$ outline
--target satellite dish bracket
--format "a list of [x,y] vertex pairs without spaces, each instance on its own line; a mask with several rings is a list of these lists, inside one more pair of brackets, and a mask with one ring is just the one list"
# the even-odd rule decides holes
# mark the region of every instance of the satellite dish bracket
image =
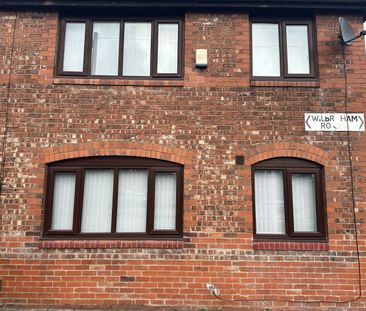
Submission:
[[341,35],[339,33],[339,36],[338,36],[340,40],[341,44],[347,45],[347,43],[349,43],[357,39],[366,35],[366,30],[362,30],[364,31],[361,31],[358,35],[353,38],[346,41],[343,40]]

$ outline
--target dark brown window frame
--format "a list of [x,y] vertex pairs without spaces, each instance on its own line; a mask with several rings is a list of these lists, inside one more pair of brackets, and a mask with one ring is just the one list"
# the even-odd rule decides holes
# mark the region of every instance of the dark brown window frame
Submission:
[[[261,18],[255,17],[250,19],[250,57],[251,61],[250,64],[251,80],[265,80],[269,81],[278,80],[296,80],[317,79],[319,75],[318,70],[318,62],[316,42],[316,27],[313,19],[273,18]],[[278,24],[280,55],[280,76],[253,76],[253,64],[252,29],[252,25],[257,23],[272,24]],[[286,25],[305,25],[308,27],[309,59],[310,74],[289,74],[287,68],[287,56],[286,33]]]
[[[45,213],[44,221],[43,238],[63,239],[65,238],[70,239],[161,239],[178,238],[182,237],[183,225],[183,166],[175,163],[156,159],[134,157],[100,156],[102,157],[79,158],[60,161],[48,164],[46,170]],[[112,212],[111,229],[111,233],[81,233],[81,227],[84,173],[86,169],[114,169],[114,174]],[[148,173],[147,215],[146,233],[116,233],[117,211],[118,189],[118,173],[120,169],[146,169]],[[72,230],[51,230],[54,183],[54,177],[56,172],[74,172],[76,176],[75,195],[73,215],[73,223]],[[154,230],[154,206],[155,174],[160,172],[165,173],[176,173],[176,230]]]
[[[298,158],[285,158],[274,158],[265,160],[257,163],[252,166],[252,184],[253,206],[253,218],[254,240],[285,240],[289,241],[326,240],[326,214],[325,197],[324,174],[324,167],[314,162]],[[280,234],[260,234],[256,232],[256,223],[255,186],[255,182],[254,178],[255,172],[261,170],[273,170],[282,171],[283,173],[285,221],[286,232],[284,235]],[[316,183],[315,189],[316,193],[316,202],[317,232],[294,232],[292,197],[292,190],[291,175],[297,173],[306,173],[315,175]]]
[[[129,17],[122,18],[104,17],[96,18],[62,18],[60,23],[59,32],[58,52],[57,63],[57,70],[56,75],[61,76],[74,76],[91,78],[126,79],[182,79],[183,73],[184,25],[183,18],[151,18]],[[151,23],[150,76],[123,76],[123,60],[124,38],[124,23],[132,22]],[[94,22],[116,22],[120,23],[119,53],[118,66],[118,75],[92,75],[91,72],[92,31]],[[159,24],[178,24],[178,36],[177,73],[157,73],[158,61],[158,28]],[[66,23],[72,22],[80,23],[85,23],[86,27],[85,32],[83,71],[79,72],[69,71],[63,71]]]

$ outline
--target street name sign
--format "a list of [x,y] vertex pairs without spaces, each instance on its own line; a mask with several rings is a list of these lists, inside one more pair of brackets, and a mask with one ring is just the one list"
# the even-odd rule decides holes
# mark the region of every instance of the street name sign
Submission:
[[308,113],[304,114],[305,127],[305,131],[359,131],[357,132],[365,131],[365,122],[364,113]]

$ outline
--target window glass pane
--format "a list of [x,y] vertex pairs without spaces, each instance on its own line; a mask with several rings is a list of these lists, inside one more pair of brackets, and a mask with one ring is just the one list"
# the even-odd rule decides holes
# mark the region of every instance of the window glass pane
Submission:
[[146,232],[147,202],[147,195],[148,175],[146,170],[130,169],[124,169],[119,171],[118,198],[117,227],[117,232]]
[[293,206],[294,228],[294,232],[317,232],[316,201],[316,190],[315,174],[292,174],[292,188]]
[[73,215],[74,207],[75,189],[76,175],[72,172],[57,172],[54,176],[53,202],[52,209],[52,215],[51,230],[72,230],[73,224]]
[[178,24],[158,24],[158,64],[157,73],[177,73],[178,59]]
[[283,176],[282,171],[274,170],[259,170],[255,172],[255,207],[256,229],[256,233],[263,234],[285,234],[284,201]]
[[252,23],[252,58],[253,76],[280,76],[280,59],[279,36],[278,24],[256,23]]
[[103,169],[98,170],[94,169],[85,169],[84,183],[83,206],[82,215],[81,232],[110,232],[111,230],[112,204],[113,188],[113,169]]
[[91,75],[118,75],[119,42],[120,28],[120,23],[115,23],[95,22],[93,25],[93,37],[92,50]]
[[81,72],[83,71],[84,55],[85,33],[85,23],[66,22],[64,52],[63,67],[63,71]]
[[176,226],[176,173],[156,173],[155,178],[155,201],[154,224],[154,230],[175,230]]
[[288,74],[310,74],[309,53],[308,30],[308,25],[290,25],[286,26],[287,50],[287,56]]
[[150,76],[150,65],[151,43],[151,23],[138,23],[126,22],[124,26],[124,39],[123,62],[123,76]]

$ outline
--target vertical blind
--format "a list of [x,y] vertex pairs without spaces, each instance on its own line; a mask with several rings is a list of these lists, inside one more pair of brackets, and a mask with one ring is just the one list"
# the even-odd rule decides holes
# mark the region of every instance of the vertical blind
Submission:
[[86,27],[85,23],[68,22],[67,24],[66,22],[65,37],[64,55],[63,62],[63,71],[78,72],[83,72],[84,55],[85,33],[85,27]]
[[308,39],[308,25],[287,25],[286,28],[287,50],[288,73],[293,74],[310,74],[309,44]]
[[[75,230],[79,233],[111,233],[113,224],[116,223],[116,233],[149,233],[153,230],[176,230],[177,188],[177,173],[169,171],[156,171],[156,167],[151,171],[147,168],[81,168],[76,171],[55,171],[53,177],[52,208],[50,223],[50,229],[56,231],[70,231]],[[78,216],[80,211],[81,218],[74,229],[74,212]],[[154,221],[148,222],[148,215],[154,216]]]
[[154,226],[154,230],[172,230],[176,229],[176,173],[156,173],[155,178],[155,203]]
[[147,199],[148,177],[147,170],[135,169],[123,169],[119,171],[118,198],[117,223],[117,232],[146,232],[147,206]]
[[285,222],[284,201],[283,172],[278,170],[261,170],[255,172],[255,208],[256,228],[256,232],[262,234],[282,234],[286,233]]
[[294,232],[317,232],[316,211],[316,195],[315,174],[292,174],[292,191],[293,203],[294,225]]
[[252,23],[252,46],[253,76],[280,76],[280,58],[279,35],[279,29],[278,24],[260,23]]
[[93,34],[92,51],[91,74],[94,75],[118,75],[119,46],[120,27],[120,23],[95,22],[93,25]]
[[113,187],[113,169],[85,169],[83,202],[82,215],[81,232],[111,232],[112,207]]
[[151,42],[151,23],[138,23],[126,22],[124,26],[124,40],[123,63],[123,75],[128,76],[150,76],[150,64]]
[[178,24],[158,24],[158,62],[157,73],[165,73],[167,74],[172,73],[177,73],[178,65]]
[[53,208],[51,227],[52,230],[72,230],[73,224],[73,212],[74,208],[75,188],[76,177],[74,172],[56,172],[54,176]]

